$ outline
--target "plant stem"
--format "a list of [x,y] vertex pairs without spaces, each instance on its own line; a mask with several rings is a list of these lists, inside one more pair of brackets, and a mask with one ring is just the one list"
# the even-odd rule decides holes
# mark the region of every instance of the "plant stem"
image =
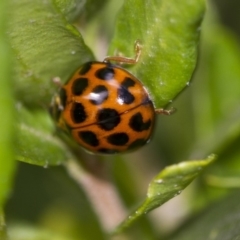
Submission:
[[75,161],[71,160],[65,165],[71,177],[75,180],[77,184],[83,188],[100,220],[103,229],[107,232],[111,231],[124,219],[126,215],[126,211],[123,205],[113,184],[107,179],[98,175],[93,174],[90,172],[88,172],[81,168],[80,164]]

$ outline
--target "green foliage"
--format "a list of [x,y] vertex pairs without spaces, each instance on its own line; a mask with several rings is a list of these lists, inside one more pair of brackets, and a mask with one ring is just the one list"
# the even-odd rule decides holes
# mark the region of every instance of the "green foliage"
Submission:
[[199,43],[199,31],[201,22],[205,8],[205,0],[185,0],[180,2],[176,0],[172,1],[162,1],[154,0],[150,2],[144,0],[126,1],[118,17],[116,25],[115,34],[113,38],[109,53],[113,54],[116,49],[127,57],[132,51],[132,45],[138,39],[143,43],[143,52],[139,64],[135,65],[131,70],[146,86],[157,108],[162,107],[172,101],[173,99],[189,82],[196,64],[198,41]]
[[176,234],[171,240],[191,240],[194,235],[194,239],[199,240],[207,239],[218,240],[235,239],[239,239],[240,235],[240,231],[239,227],[240,221],[240,217],[239,190],[226,198],[222,201],[216,203],[204,211],[202,215],[197,218],[193,219]]
[[74,240],[71,238],[59,235],[53,232],[48,231],[39,229],[36,229],[33,227],[25,225],[21,224],[23,225],[17,225],[12,227],[10,235],[10,239],[19,240],[50,240],[48,239],[55,240]]
[[[0,78],[1,82],[0,95],[0,112],[4,113],[0,119],[0,178],[0,209],[2,210],[12,188],[11,181],[14,168],[14,159],[29,165],[20,165],[13,196],[5,208],[10,240],[23,239],[102,239],[110,233],[119,234],[131,239],[158,239],[166,233],[159,223],[146,213],[160,206],[181,192],[214,160],[212,153],[218,154],[218,160],[207,169],[195,183],[195,189],[188,188],[189,194],[184,204],[188,206],[187,217],[192,217],[195,209],[199,211],[221,195],[226,195],[228,191],[217,191],[215,187],[239,187],[240,157],[239,147],[240,135],[239,117],[240,71],[240,48],[236,37],[218,24],[213,12],[209,11],[202,27],[201,24],[205,10],[205,0],[150,0],[103,1],[91,0],[57,0],[49,1],[11,0],[8,7],[5,0],[0,2]],[[190,86],[173,105],[180,110],[171,117],[161,117],[161,124],[156,129],[152,144],[142,150],[130,154],[113,157],[90,156],[81,151],[72,141],[57,132],[48,112],[49,105],[52,97],[58,88],[52,81],[52,77],[60,77],[63,84],[83,62],[94,60],[93,49],[98,50],[95,55],[101,55],[102,46],[109,45],[108,54],[112,56],[117,53],[129,57],[134,57],[133,45],[138,38],[144,47],[139,61],[136,65],[124,66],[142,81],[158,109],[170,103],[186,86]],[[238,221],[230,221],[226,228],[219,228],[228,224],[223,218],[234,219],[234,214],[239,211],[239,203],[228,199],[216,205],[213,210],[202,214],[190,223],[186,222],[182,231],[173,232],[174,226],[169,226],[168,239],[222,239],[231,239],[239,236],[239,232],[235,231]],[[115,184],[113,188],[128,208],[132,208],[147,193],[145,200],[113,230],[105,226],[100,215],[109,214],[99,211],[94,204],[93,198],[97,198],[97,202],[105,202],[100,189],[110,183]],[[71,161],[79,164],[79,169],[73,182],[60,165],[63,165],[74,178],[74,173],[68,170]],[[0,238],[6,238],[4,214],[0,210]],[[100,188],[88,184],[92,178],[99,184]],[[200,48],[200,58],[198,54],[200,33],[203,33]],[[206,159],[190,161],[179,163],[182,159]],[[198,67],[190,84],[198,57]],[[117,16],[111,16],[122,5]],[[108,172],[102,178],[102,167]],[[112,31],[114,17],[116,20],[113,33]],[[91,42],[91,49],[84,43]],[[216,217],[216,211],[224,217]],[[45,169],[49,166],[56,167],[51,169]],[[199,234],[205,228],[204,235]],[[149,176],[153,179],[149,184]],[[108,183],[103,181],[110,178]],[[12,85],[12,76],[15,81]]]
[[0,92],[0,113],[1,111],[0,124],[1,128],[0,129],[0,238],[4,240],[6,236],[5,233],[5,226],[4,217],[2,209],[7,197],[8,197],[11,190],[12,176],[14,168],[13,138],[14,131],[13,118],[14,120],[13,102],[12,89],[11,64],[11,53],[8,39],[6,35],[6,18],[7,18],[5,9],[7,8],[7,1],[1,1],[0,4],[0,69],[1,67],[0,74],[1,85]]
[[209,156],[209,158],[201,161],[200,160],[196,161],[181,162],[180,164],[173,165],[166,168],[161,172],[150,182],[146,198],[139,208],[132,213],[115,231],[115,233],[123,231],[127,227],[128,227],[141,216],[160,206],[172,198],[178,195],[196,178],[199,173],[215,159],[215,156]]
[[[18,135],[15,144],[16,159],[28,163],[47,167],[50,165],[58,165],[62,164],[65,160],[71,158],[72,156],[66,147],[53,133],[54,128],[50,120],[43,111],[36,111],[31,113],[20,104],[17,104],[17,113],[19,121],[17,127]],[[35,120],[38,119],[38,121]]]
[[62,7],[62,5],[58,7],[50,1],[31,1],[27,0],[21,1],[13,0],[11,3],[11,16],[9,26],[9,35],[11,39],[12,47],[17,59],[16,64],[15,79],[17,79],[15,88],[16,94],[18,99],[27,105],[33,107],[48,107],[51,97],[56,90],[56,86],[52,83],[52,78],[58,76],[65,82],[66,80],[78,66],[89,60],[93,60],[93,56],[91,52],[85,44],[80,34],[75,27],[68,22],[58,9]]

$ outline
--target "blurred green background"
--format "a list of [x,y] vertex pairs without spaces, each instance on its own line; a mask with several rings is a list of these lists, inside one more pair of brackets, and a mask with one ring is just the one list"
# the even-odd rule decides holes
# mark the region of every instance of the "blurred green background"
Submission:
[[[107,167],[111,180],[117,188],[124,204],[129,210],[144,198],[148,184],[155,175],[166,166],[185,160],[205,158],[209,154],[214,153],[218,154],[218,160],[210,167],[179,196],[170,201],[138,222],[119,239],[182,239],[186,240],[199,239],[237,239],[240,235],[239,225],[240,219],[240,207],[238,203],[240,182],[240,107],[239,103],[240,91],[240,19],[239,14],[240,2],[235,0],[217,0],[208,2],[207,12],[201,30],[201,40],[199,48],[198,64],[190,84],[168,107],[172,106],[177,109],[176,113],[170,116],[158,116],[156,131],[152,140],[148,145],[138,151],[117,157],[107,157],[102,161],[107,161]],[[47,239],[49,235],[54,239],[106,239],[98,218],[84,192],[69,176],[64,166],[49,167],[47,161],[44,167],[36,166],[18,161],[12,191],[4,209],[7,224],[13,228],[10,239],[21,239],[20,234],[21,230],[29,233],[29,239]],[[99,10],[96,16],[82,14],[80,28],[88,46],[94,46],[92,50],[98,59],[102,59],[105,53],[102,49],[106,50],[113,34],[115,14],[121,5],[121,1],[106,1],[106,5],[96,6]],[[36,115],[39,119],[43,118],[43,127],[52,127],[52,122],[36,110]],[[81,157],[94,161],[98,158],[81,152]],[[96,12],[89,1],[89,12]],[[85,58],[92,58],[91,53],[87,53]],[[22,112],[24,118],[33,121]],[[56,151],[53,147],[52,152]]]

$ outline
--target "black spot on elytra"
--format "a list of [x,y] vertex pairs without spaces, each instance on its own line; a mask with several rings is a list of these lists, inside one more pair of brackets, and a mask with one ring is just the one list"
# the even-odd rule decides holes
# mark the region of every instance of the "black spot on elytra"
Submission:
[[128,77],[126,77],[122,83],[121,85],[125,87],[126,88],[130,87],[135,85],[135,81],[132,79]]
[[62,89],[61,87],[59,95],[61,103],[61,104],[64,108],[66,106],[67,96],[66,91],[63,87]]
[[92,91],[91,91],[90,102],[95,105],[98,105],[104,102],[108,97],[109,93],[108,94],[108,90],[105,86],[101,85],[96,86]]
[[114,109],[109,108],[106,108],[99,110],[97,114],[97,123],[99,126],[101,128],[105,130],[111,130],[115,127],[120,123],[120,116],[118,112]]
[[72,89],[72,93],[75,95],[81,95],[87,87],[88,85],[88,79],[86,78],[77,78],[79,79],[75,79],[74,83],[73,81]]
[[120,152],[118,150],[112,149],[102,148],[98,150],[99,153],[108,154],[114,154]]
[[88,62],[83,65],[82,66],[79,72],[80,75],[84,75],[85,74],[91,69],[91,64],[92,66],[93,62]]
[[128,78],[125,78],[120,87],[118,90],[118,98],[122,100],[120,101],[126,104],[131,104],[134,100],[135,99],[132,93],[131,95],[131,92],[129,92],[128,88],[135,85],[135,81],[130,78],[126,77]]
[[108,143],[113,144],[111,145],[122,146],[126,145],[129,140],[129,138],[127,134],[125,133],[116,133],[109,135],[107,138]]
[[99,145],[99,140],[97,138],[96,134],[91,131],[80,131],[79,133],[78,131],[78,136],[80,137],[83,142],[91,146],[95,147]]
[[87,117],[84,107],[81,103],[73,103],[73,105],[71,111],[71,116],[74,123],[81,123],[85,121]]
[[146,144],[147,140],[145,139],[138,139],[136,140],[129,145],[128,150],[130,150],[138,148]]
[[96,71],[95,76],[100,79],[103,80],[110,80],[114,78],[115,73],[113,68],[111,67],[105,67],[103,68],[102,68]]
[[135,114],[130,118],[129,125],[134,131],[140,132],[146,130],[148,130],[150,127],[152,122],[149,118],[149,120],[145,122],[143,122],[143,118],[141,113],[139,112]]

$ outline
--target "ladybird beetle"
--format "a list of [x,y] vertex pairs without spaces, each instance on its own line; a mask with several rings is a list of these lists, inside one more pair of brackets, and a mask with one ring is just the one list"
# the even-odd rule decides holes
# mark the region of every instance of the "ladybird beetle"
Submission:
[[137,63],[141,52],[141,45],[139,41],[135,42],[135,50],[136,54],[135,58],[129,58],[118,56],[106,57],[103,62],[87,62],[80,67],[65,84],[61,86],[58,94],[54,96],[51,106],[51,113],[59,128],[67,132],[83,147],[88,151],[99,154],[113,154],[133,150],[148,143],[153,131],[155,120],[155,113],[170,114],[170,110],[159,109],[155,109],[147,91],[141,82],[133,75],[121,67],[110,63],[113,61],[121,63],[133,64]]

